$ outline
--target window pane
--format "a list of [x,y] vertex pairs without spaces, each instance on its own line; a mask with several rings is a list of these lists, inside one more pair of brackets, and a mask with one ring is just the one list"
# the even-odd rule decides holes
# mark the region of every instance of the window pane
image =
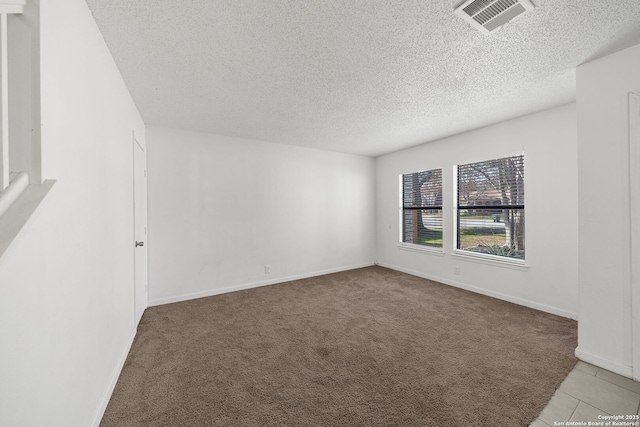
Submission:
[[424,171],[403,175],[403,207],[435,207],[440,208],[442,205],[442,169]]
[[458,166],[458,206],[485,206],[524,205],[524,155],[516,156],[479,162]]
[[459,210],[458,242],[458,248],[474,252],[524,259],[524,209],[506,209],[504,210]]
[[413,209],[413,210],[403,210],[403,242],[418,244],[435,247],[442,247],[442,209],[431,209],[421,210]]
[[524,156],[520,155],[462,165],[458,165],[458,249],[513,258],[524,259],[525,255],[524,180]]
[[402,242],[438,247],[442,247],[442,169],[434,169],[402,175]]

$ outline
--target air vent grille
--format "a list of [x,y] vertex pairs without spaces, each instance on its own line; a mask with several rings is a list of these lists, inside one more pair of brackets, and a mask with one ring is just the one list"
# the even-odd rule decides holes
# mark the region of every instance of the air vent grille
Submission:
[[459,15],[473,26],[485,33],[489,33],[515,18],[525,12],[534,8],[530,0],[467,0],[456,9],[455,13]]
[[506,7],[510,6],[517,2],[516,0],[499,1],[493,0],[476,0],[471,2],[471,3],[462,10],[470,16],[473,16],[477,14],[501,3],[510,3]]
[[515,0],[499,0],[482,10],[472,18],[481,24],[484,24],[494,18],[503,13],[518,2]]

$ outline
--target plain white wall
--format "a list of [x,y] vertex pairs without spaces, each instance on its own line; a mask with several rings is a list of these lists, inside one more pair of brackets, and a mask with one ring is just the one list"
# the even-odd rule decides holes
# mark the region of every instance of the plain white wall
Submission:
[[[149,126],[147,130],[149,178],[149,299],[151,305],[208,295],[300,277],[374,264],[375,249],[374,159],[365,157],[216,135]],[[264,274],[264,265],[271,265],[271,274]]]
[[[383,156],[377,159],[377,261],[382,265],[571,318],[577,318],[577,208],[576,105],[570,104]],[[455,165],[524,153],[525,157],[526,242],[526,264],[530,267],[525,271],[470,261],[452,257],[453,245],[452,228],[454,224],[454,194],[453,169]],[[399,174],[443,167],[444,256],[399,249]],[[454,275],[455,266],[460,268],[460,275]]]
[[97,425],[134,334],[133,313],[133,131],[144,142],[144,126],[98,29],[84,0],[58,0],[41,2],[42,129],[44,177],[58,180],[35,214],[0,260],[0,426],[23,426],[82,427]]
[[629,151],[628,92],[640,89],[640,44],[578,67],[577,72],[579,203],[579,277],[580,283],[579,314],[579,344],[576,355],[582,359],[626,376],[632,376],[630,257],[630,224],[639,218],[629,218]]

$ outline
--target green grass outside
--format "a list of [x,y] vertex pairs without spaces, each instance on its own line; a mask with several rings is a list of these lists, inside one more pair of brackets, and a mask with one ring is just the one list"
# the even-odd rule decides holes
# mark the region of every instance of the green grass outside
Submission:
[[[481,215],[483,216],[466,214],[461,214],[461,218],[467,219],[480,220],[493,220],[493,215]],[[500,214],[499,214],[502,220],[503,216],[504,215]]]
[[442,229],[428,229],[429,236],[420,237],[418,243],[429,246],[434,246],[441,247],[443,242],[442,233]]
[[[481,228],[470,228],[468,229],[463,229],[460,238],[461,248],[470,248],[482,245],[487,246],[499,245],[500,246],[505,244],[505,233],[495,233],[495,230],[489,230]],[[434,246],[441,247],[443,242],[442,231],[441,229],[428,229],[428,236],[421,237],[417,243],[429,246]]]

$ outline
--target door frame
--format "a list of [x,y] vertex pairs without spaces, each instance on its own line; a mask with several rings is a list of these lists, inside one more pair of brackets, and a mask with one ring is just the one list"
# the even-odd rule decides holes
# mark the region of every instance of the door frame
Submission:
[[[133,307],[134,321],[135,327],[137,327],[144,311],[148,306],[148,248],[147,243],[148,239],[147,226],[147,221],[148,215],[145,208],[144,229],[144,251],[146,251],[144,271],[144,283],[138,283],[137,276],[137,254],[139,250],[136,245],[137,239],[136,219],[138,212],[136,192],[136,184],[137,174],[141,172],[144,179],[144,184],[145,190],[144,194],[145,198],[145,205],[147,205],[147,155],[145,147],[139,141],[134,132],[133,137],[132,155],[133,165],[133,254],[134,268]],[[144,167],[142,172],[137,169],[136,155],[137,150],[141,151],[144,161]],[[138,306],[138,295],[142,290],[144,294],[144,304]]]
[[[631,305],[631,335],[632,357],[632,374],[634,380],[640,381],[640,90],[628,93],[629,129],[629,196],[630,216],[629,220],[630,226],[630,283]],[[637,222],[634,218],[638,218]]]

